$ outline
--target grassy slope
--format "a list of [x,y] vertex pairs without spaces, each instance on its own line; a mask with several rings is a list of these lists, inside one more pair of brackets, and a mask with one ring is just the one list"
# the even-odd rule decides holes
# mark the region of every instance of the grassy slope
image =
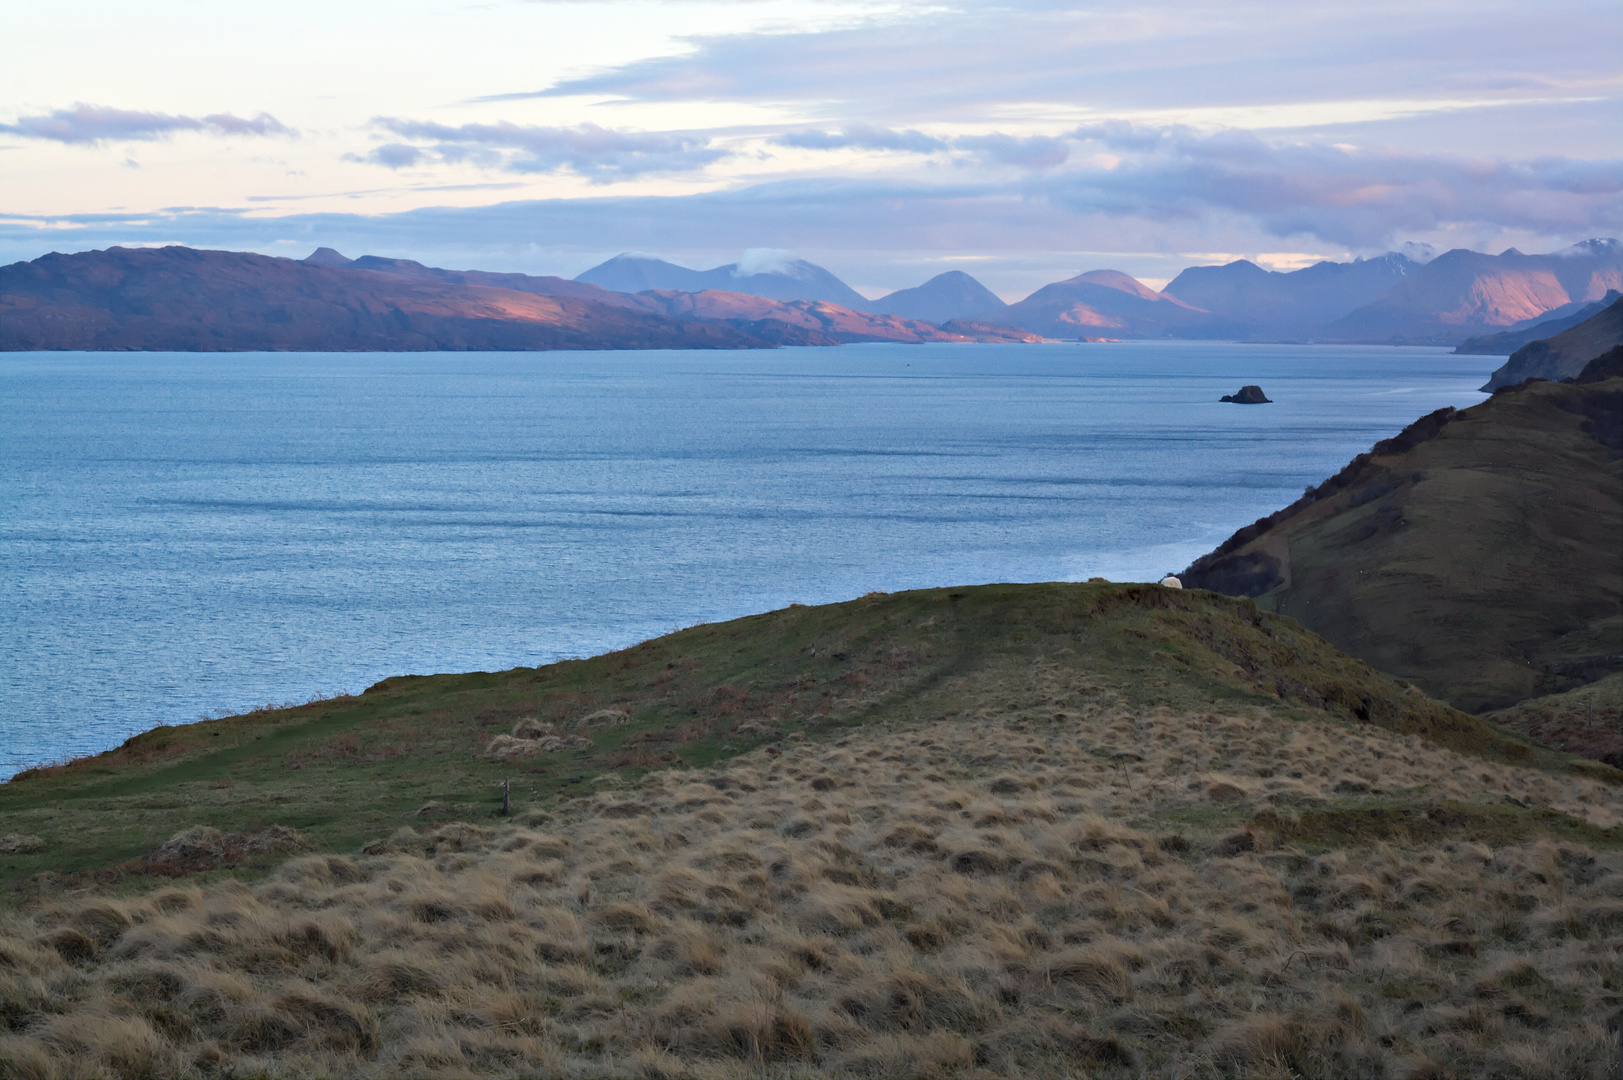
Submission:
[[1331,497],[1309,504],[1232,553],[1233,558],[1265,553],[1280,561],[1283,584],[1258,598],[1260,604],[1294,617],[1345,650],[1463,709],[1478,711],[1570,688],[1615,668],[1623,641],[1623,459],[1583,430],[1582,399],[1623,392],[1623,381],[1614,379],[1588,388],[1544,383],[1493,398],[1458,415],[1435,437],[1402,454],[1373,458],[1354,481]]
[[[1623,776],[1594,763],[1535,749],[1337,652],[1290,620],[1215,594],[1121,585],[1001,585],[870,597],[700,627],[603,657],[505,673],[394,679],[364,696],[156,732],[117,752],[0,786],[0,829],[40,835],[46,852],[0,859],[22,905],[0,911],[0,1077],[116,1076],[909,1077],[1600,1077],[1615,1054],[1604,1023],[1623,1001]],[[290,824],[333,851],[171,883],[95,872],[197,822],[240,832]],[[590,732],[594,747],[503,766],[482,756],[488,739],[534,717]],[[522,778],[515,817],[492,818],[503,771]],[[631,723],[582,729],[568,722],[610,707],[630,711]],[[29,889],[47,865],[80,874]]]
[[1487,714],[1487,718],[1543,744],[1623,767],[1623,673],[1614,673],[1598,681],[1566,692],[1529,699],[1508,708]]
[[[1197,708],[1233,703],[1282,707],[1282,716],[1329,716],[1426,734],[1443,744],[1504,760],[1559,761],[1472,717],[1456,712],[1337,652],[1290,620],[1260,611],[1249,601],[1148,585],[997,585],[881,595],[824,607],[798,607],[675,633],[620,652],[531,670],[388,679],[363,695],[148,732],[107,754],[24,775],[0,788],[0,833],[35,835],[47,842],[40,852],[0,857],[0,881],[24,882],[41,872],[93,874],[152,853],[163,839],[196,823],[243,835],[276,823],[302,831],[324,849],[349,850],[408,821],[488,816],[499,803],[498,781],[510,775],[520,807],[581,787],[607,771],[633,775],[651,767],[705,764],[799,731],[814,735],[885,720],[923,719],[920,694],[949,676],[968,677],[961,698],[937,706],[946,714],[981,707],[972,674],[1008,658],[1056,651],[1074,679],[1135,703]],[[629,711],[631,723],[589,731],[594,747],[509,764],[483,754],[491,739],[528,717],[561,722],[608,706]]]

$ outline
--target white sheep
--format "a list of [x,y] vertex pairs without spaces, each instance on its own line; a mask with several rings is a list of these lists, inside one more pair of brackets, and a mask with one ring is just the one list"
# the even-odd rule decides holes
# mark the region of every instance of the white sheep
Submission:
[[1160,585],[1168,588],[1177,589],[1182,589],[1182,584],[1179,578],[1172,575],[1168,575],[1159,581]]

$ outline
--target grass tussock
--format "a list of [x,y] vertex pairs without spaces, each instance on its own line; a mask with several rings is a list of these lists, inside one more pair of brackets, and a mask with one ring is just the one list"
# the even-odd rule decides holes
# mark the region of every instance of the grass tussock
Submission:
[[131,897],[87,894],[46,898],[0,921],[0,1077],[114,1076],[1135,1077],[1605,1077],[1617,1058],[1609,1021],[1623,1006],[1623,792],[1610,784],[1457,754],[1410,735],[1322,722],[1281,722],[1266,710],[1194,711],[1127,705],[1070,709],[1063,679],[1039,664],[984,690],[1002,703],[973,716],[873,727],[829,742],[789,741],[710,768],[662,770],[505,821],[405,827],[356,855],[297,854],[261,881],[175,886]]

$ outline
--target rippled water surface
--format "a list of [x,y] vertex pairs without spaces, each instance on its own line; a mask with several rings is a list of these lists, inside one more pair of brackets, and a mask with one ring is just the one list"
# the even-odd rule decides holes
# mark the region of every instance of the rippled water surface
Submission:
[[[109,747],[149,725],[361,688],[389,674],[506,668],[606,650],[693,623],[882,590],[1003,580],[1148,579],[1177,568],[1428,410],[1471,404],[1497,357],[1456,357],[1436,349],[1176,343],[1029,346],[863,346],[728,353],[356,354],[0,354],[0,769]],[[1276,404],[1245,407],[1216,402],[1244,382],[1260,383]]]

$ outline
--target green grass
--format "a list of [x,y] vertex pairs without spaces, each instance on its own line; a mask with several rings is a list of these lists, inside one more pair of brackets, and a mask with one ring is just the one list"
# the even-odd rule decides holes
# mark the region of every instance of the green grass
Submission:
[[[164,839],[196,823],[244,835],[277,823],[297,829],[318,849],[345,851],[409,825],[490,818],[500,808],[502,779],[511,779],[515,812],[543,808],[610,775],[634,779],[652,769],[700,767],[790,738],[821,740],[860,726],[997,710],[1001,685],[985,673],[1031,663],[1058,665],[1087,693],[1135,708],[1211,709],[1268,706],[1279,717],[1373,724],[1499,761],[1567,770],[1573,759],[1537,748],[1499,728],[1442,705],[1328,646],[1292,620],[1216,594],[1135,584],[998,585],[871,595],[847,603],[787,609],[679,632],[606,655],[507,672],[389,678],[363,694],[150,731],[105,754],[23,774],[0,788],[0,834],[35,834],[47,843],[37,853],[0,856],[0,882],[14,898],[80,880],[139,886],[164,868],[144,861]],[[629,724],[589,731],[593,748],[503,764],[484,755],[488,742],[526,717],[559,724],[609,706],[630,712]]]

